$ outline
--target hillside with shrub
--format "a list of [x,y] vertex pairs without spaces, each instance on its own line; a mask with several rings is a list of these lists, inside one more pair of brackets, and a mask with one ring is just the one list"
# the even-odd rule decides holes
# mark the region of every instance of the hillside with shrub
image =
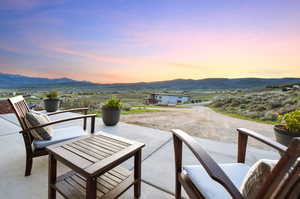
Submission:
[[178,79],[163,81],[146,82],[128,83],[101,84],[85,81],[79,81],[67,78],[50,79],[46,78],[23,76],[25,75],[10,74],[0,73],[0,88],[7,89],[43,89],[50,90],[58,88],[70,89],[87,90],[91,91],[100,90],[110,91],[137,90],[161,90],[165,89],[170,90],[186,90],[209,89],[240,89],[259,88],[268,86],[269,87],[274,87],[274,85],[291,84],[300,83],[300,78],[235,78],[231,79],[227,78],[217,78],[195,79]]
[[300,108],[300,89],[285,92],[278,90],[261,91],[251,92],[244,91],[236,93],[230,93],[215,97],[210,105],[214,109],[221,112],[226,113],[232,114],[234,116],[240,116],[246,118],[263,121],[268,121],[273,122],[277,121],[278,115],[280,115]]

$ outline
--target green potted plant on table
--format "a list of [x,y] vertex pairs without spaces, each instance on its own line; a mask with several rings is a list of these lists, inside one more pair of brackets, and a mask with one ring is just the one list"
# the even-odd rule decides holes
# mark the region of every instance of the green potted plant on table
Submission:
[[46,111],[49,112],[53,112],[57,111],[59,107],[60,101],[58,97],[58,92],[56,91],[51,91],[46,95],[46,99],[44,99],[44,103]]
[[275,125],[274,128],[276,140],[280,143],[286,146],[288,146],[292,139],[292,138],[296,137],[300,137],[300,110],[297,110],[290,112],[283,115],[279,115],[278,118],[281,123],[280,125]]
[[121,99],[119,99],[115,97],[111,97],[111,98],[107,100],[107,102],[103,105],[102,106],[102,118],[105,125],[110,126],[116,125],[119,122],[121,109],[122,108],[122,104],[120,100]]

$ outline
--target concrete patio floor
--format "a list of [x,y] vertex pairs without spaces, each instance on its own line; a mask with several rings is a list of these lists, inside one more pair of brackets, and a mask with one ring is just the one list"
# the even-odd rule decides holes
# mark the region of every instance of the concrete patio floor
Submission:
[[[48,170],[48,161],[47,156],[34,159],[33,164],[32,175],[28,177],[24,177],[25,161],[25,150],[22,136],[18,132],[20,128],[14,114],[0,115],[0,196],[10,199],[18,198],[35,199],[47,198]],[[108,127],[103,125],[101,118],[96,118],[96,130],[103,131],[119,136],[145,143],[146,147],[143,150],[142,173],[142,198],[174,198],[174,161],[172,137],[170,132],[140,126],[121,123],[113,127]],[[203,148],[219,163],[234,162],[236,161],[237,146],[234,144],[218,142],[206,139],[196,138]],[[268,151],[249,147],[247,154],[247,164],[251,165],[260,158],[278,159],[279,155],[273,151]],[[183,160],[184,164],[198,164],[191,152],[184,148],[183,153]],[[74,113],[67,113],[63,114],[51,116],[51,120],[54,120],[79,115]],[[56,125],[55,124],[54,128],[73,125],[82,125],[82,121],[79,120]],[[121,196],[122,199],[133,198],[133,190],[131,189]],[[131,159],[121,165],[129,169],[133,169],[133,160]],[[68,169],[59,163],[59,174],[64,172]]]

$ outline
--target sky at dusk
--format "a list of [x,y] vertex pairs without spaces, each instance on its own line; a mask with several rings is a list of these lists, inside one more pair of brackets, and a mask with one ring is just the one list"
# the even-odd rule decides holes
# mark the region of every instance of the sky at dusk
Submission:
[[188,0],[77,0],[0,0],[0,72],[52,78],[67,77],[78,80],[85,80],[102,83],[154,81],[182,78],[200,79],[214,77],[236,78],[241,77],[300,77],[300,1],[292,0],[258,0],[244,1],[218,0],[214,1]]

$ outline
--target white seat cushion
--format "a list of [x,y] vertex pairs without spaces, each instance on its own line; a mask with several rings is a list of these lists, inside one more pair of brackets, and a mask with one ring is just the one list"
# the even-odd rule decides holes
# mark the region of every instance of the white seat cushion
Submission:
[[[210,199],[227,199],[232,198],[225,188],[220,184],[214,180],[210,177],[202,166],[198,165],[188,165],[190,166],[185,166],[184,165],[183,170],[189,177],[197,188],[198,188],[205,198]],[[219,165],[236,187],[238,189],[239,189],[243,181],[245,176],[250,168],[248,165],[240,163],[233,163],[231,164],[219,164]]]
[[64,141],[65,141],[76,138],[81,136],[88,135],[83,129],[81,126],[69,126],[71,127],[66,127],[57,129],[53,129],[52,137],[51,140],[34,140],[33,143],[34,148],[35,148],[39,149],[44,148],[50,145]]

